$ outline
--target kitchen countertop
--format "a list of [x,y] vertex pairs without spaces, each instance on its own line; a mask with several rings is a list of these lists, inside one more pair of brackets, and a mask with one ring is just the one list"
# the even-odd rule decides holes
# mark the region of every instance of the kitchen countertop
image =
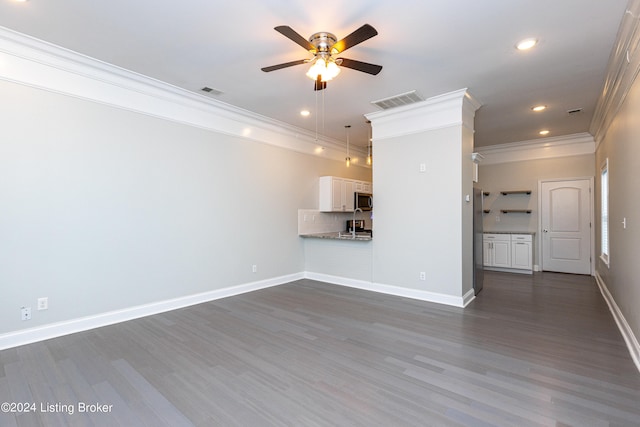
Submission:
[[535,232],[527,231],[483,231],[483,234],[518,234],[529,235],[533,235],[537,234]]
[[329,232],[325,233],[305,234],[298,235],[301,237],[308,238],[330,239],[339,240],[354,241],[352,240],[361,241],[368,241],[372,240],[372,236],[368,233],[356,232],[355,239],[350,233],[344,232]]

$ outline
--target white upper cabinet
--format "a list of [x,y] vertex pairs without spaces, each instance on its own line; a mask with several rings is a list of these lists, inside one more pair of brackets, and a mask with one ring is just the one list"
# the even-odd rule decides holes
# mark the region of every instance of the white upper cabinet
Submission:
[[349,179],[330,176],[324,176],[319,178],[319,210],[323,212],[353,212],[354,208],[354,192],[366,192],[370,193],[372,187],[370,182],[358,181]]
[[354,181],[355,187],[355,192],[366,193],[371,193],[372,188],[371,183],[372,182],[358,181]]

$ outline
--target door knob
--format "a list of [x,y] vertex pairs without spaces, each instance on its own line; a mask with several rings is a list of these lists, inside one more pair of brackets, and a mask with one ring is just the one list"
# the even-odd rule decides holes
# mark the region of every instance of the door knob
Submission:
[[549,231],[547,229],[543,229],[543,232],[547,233]]

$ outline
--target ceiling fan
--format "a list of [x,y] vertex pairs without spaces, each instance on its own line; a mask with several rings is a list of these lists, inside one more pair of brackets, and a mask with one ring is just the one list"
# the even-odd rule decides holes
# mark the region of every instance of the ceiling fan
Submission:
[[335,77],[340,71],[340,66],[371,74],[376,75],[382,70],[383,66],[335,56],[348,49],[377,35],[377,31],[370,24],[365,24],[339,41],[334,34],[327,32],[319,32],[314,34],[307,40],[289,26],[278,26],[274,29],[310,52],[314,56],[309,59],[298,60],[262,68],[263,72],[269,72],[292,66],[308,63],[313,63],[307,74],[314,81],[314,90],[321,90],[326,88],[326,82]]

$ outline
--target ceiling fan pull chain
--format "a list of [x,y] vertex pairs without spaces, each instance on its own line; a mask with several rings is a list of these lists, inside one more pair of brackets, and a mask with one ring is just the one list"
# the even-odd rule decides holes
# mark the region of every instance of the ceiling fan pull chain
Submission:
[[325,90],[323,90],[322,93],[322,121],[323,131],[323,135],[326,135],[325,124],[325,115],[326,117],[325,111],[326,113],[325,104]]
[[317,143],[318,141],[318,118],[319,114],[318,105],[318,92],[316,91],[314,91],[315,95],[315,139]]

